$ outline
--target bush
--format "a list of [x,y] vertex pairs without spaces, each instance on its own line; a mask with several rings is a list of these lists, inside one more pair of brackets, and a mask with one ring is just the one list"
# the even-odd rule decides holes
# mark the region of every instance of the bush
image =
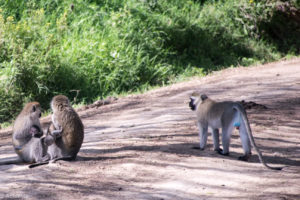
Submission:
[[16,116],[25,101],[39,101],[45,109],[49,108],[49,102],[52,96],[59,94],[66,94],[71,100],[77,95],[76,91],[80,90],[77,100],[87,102],[109,95],[134,91],[151,86],[164,84],[184,75],[202,75],[214,70],[230,66],[249,65],[258,62],[263,63],[278,59],[288,54],[299,54],[299,25],[291,18],[299,13],[299,5],[296,1],[282,2],[269,0],[261,1],[244,1],[230,0],[226,1],[146,0],[129,0],[125,1],[117,0],[70,0],[62,1],[38,0],[21,1],[0,1],[0,96],[0,123]]

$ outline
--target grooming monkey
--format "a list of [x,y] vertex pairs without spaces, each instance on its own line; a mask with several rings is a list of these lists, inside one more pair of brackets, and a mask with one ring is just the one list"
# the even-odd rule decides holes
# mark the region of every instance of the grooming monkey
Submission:
[[[279,167],[271,167],[266,164],[263,159],[261,153],[255,143],[246,113],[243,107],[238,103],[230,101],[218,102],[214,101],[206,96],[207,95],[194,92],[190,97],[190,101],[189,105],[191,109],[196,111],[199,131],[200,143],[200,149],[202,150],[205,148],[207,140],[207,135],[208,127],[211,127],[213,132],[214,150],[223,155],[229,155],[229,151],[230,139],[232,132],[235,127],[239,128],[239,132],[244,152],[244,155],[239,157],[239,160],[247,161],[251,155],[251,148],[250,141],[257,152],[260,162],[266,167],[270,169],[277,170],[283,169]],[[219,147],[219,128],[222,128],[222,140],[223,150]]]
[[17,154],[21,160],[27,163],[32,163],[45,161],[50,159],[49,155],[47,155],[47,147],[44,143],[44,138],[40,138],[43,136],[39,119],[41,116],[41,108],[39,102],[30,102],[32,103],[27,103],[21,112],[16,119],[13,126],[13,131],[12,140],[14,149]]
[[[39,102],[32,102],[26,104],[21,112],[16,119],[13,126],[13,131],[12,140],[14,149],[18,156],[20,160],[10,160],[1,162],[0,165],[9,164],[17,164],[22,162],[31,163],[37,163],[44,162],[50,159],[50,155],[46,153],[49,145],[47,145],[46,141],[53,141],[56,139],[51,136],[43,136],[43,131],[42,131],[39,119],[41,116],[41,108]],[[53,130],[50,135],[59,135],[62,130]]]
[[63,157],[70,157],[72,160],[76,158],[77,154],[79,151],[83,142],[84,136],[84,127],[81,120],[76,112],[72,107],[69,100],[66,96],[62,95],[58,95],[52,98],[51,104],[51,108],[53,112],[52,117],[52,122],[55,129],[62,128],[63,130],[61,134],[61,138],[57,139],[54,145],[49,146],[48,152],[52,159]]
[[[50,162],[54,162],[58,160],[74,160],[76,157],[80,149],[83,142],[84,136],[84,127],[81,120],[76,112],[72,107],[69,100],[66,96],[62,95],[58,95],[52,98],[51,105],[52,113],[52,123],[47,134],[49,136],[48,132],[52,132],[55,130],[62,128],[62,132],[55,135],[53,144],[50,145],[47,152],[50,156]],[[43,163],[37,163],[30,166],[30,168],[38,166],[44,164],[48,164],[48,161]],[[48,145],[52,142],[50,137],[50,142],[46,141]]]

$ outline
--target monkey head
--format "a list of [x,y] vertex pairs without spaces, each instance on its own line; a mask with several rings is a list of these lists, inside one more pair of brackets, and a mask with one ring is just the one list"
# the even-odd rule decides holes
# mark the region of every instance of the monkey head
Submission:
[[194,111],[196,109],[196,105],[194,103],[195,100],[191,97],[190,98],[189,106],[192,111]]
[[27,115],[29,114],[31,118],[36,119],[40,118],[41,116],[42,111],[41,108],[40,104],[37,102],[29,102],[31,103],[27,103],[22,111],[22,114],[26,116]]
[[33,137],[39,138],[43,136],[43,132],[41,130],[39,126],[35,125],[33,125],[30,129],[30,133],[32,136]]
[[194,110],[192,111],[196,110],[197,105],[208,98],[209,97],[205,94],[201,94],[197,92],[193,92],[190,97],[189,108],[190,106],[191,110]]
[[62,95],[58,95],[53,97],[51,102],[50,105],[53,112],[54,113],[58,111],[64,111],[62,110],[66,107],[70,107],[70,102],[68,98],[66,96]]

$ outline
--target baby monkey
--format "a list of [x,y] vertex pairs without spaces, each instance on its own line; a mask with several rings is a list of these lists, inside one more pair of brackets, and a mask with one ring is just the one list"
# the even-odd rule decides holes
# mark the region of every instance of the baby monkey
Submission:
[[[281,167],[271,167],[267,165],[263,159],[262,155],[255,143],[249,123],[246,113],[242,105],[236,102],[228,101],[221,102],[217,102],[209,98],[207,95],[194,92],[190,97],[190,101],[189,105],[192,110],[196,111],[197,118],[199,131],[200,143],[200,148],[202,151],[205,147],[207,142],[207,137],[208,127],[211,127],[213,131],[214,150],[223,155],[229,155],[230,138],[233,130],[236,126],[238,128],[244,152],[243,156],[239,157],[239,160],[247,161],[251,155],[251,147],[250,142],[256,151],[257,151],[260,162],[266,167],[273,170],[281,170]],[[223,151],[219,146],[219,128],[223,129],[222,130],[222,139]]]

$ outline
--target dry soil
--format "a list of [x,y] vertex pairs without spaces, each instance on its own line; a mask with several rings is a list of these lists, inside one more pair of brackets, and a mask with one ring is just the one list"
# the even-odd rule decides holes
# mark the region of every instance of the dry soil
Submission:
[[[242,67],[220,71],[203,78],[195,77],[188,81],[153,90],[139,95],[132,95],[120,98],[107,105],[85,109],[80,109],[79,113],[85,126],[85,140],[75,162],[61,161],[29,170],[26,164],[0,166],[0,198],[5,199],[126,199],[169,200],[182,199],[186,200],[203,199],[270,199],[275,200],[300,199],[300,58],[263,65],[244,68]],[[233,133],[231,143],[230,156],[226,157],[216,154],[212,148],[212,139],[210,135],[207,148],[203,151],[193,148],[198,146],[198,136],[194,113],[188,107],[189,96],[194,90],[198,90],[217,100],[252,101],[266,106],[268,109],[253,108],[247,111],[256,142],[262,151],[265,159],[271,166],[284,166],[283,171],[274,171],[264,168],[259,161],[255,150],[249,162],[244,162],[236,159],[243,153],[237,130]],[[16,158],[11,143],[11,129],[0,130],[0,161]],[[45,127],[51,118],[47,117],[42,120]]]

